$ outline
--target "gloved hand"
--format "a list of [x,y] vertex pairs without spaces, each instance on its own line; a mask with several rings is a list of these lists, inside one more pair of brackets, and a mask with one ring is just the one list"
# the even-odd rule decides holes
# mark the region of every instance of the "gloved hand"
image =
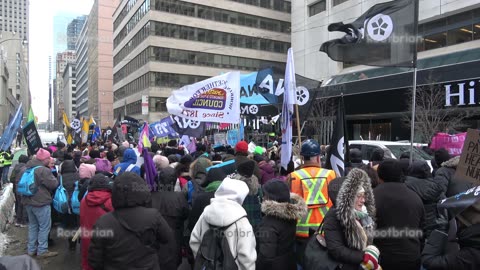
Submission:
[[377,270],[381,269],[381,268],[378,263],[378,259],[380,255],[380,253],[378,249],[374,246],[370,245],[365,248],[363,262],[359,265],[365,270]]

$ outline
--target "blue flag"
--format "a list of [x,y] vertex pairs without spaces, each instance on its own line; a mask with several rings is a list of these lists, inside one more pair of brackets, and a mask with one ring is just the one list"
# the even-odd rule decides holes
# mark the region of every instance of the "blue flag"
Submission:
[[8,125],[3,134],[0,143],[1,147],[0,149],[4,151],[10,148],[11,145],[17,133],[17,130],[20,128],[22,119],[23,119],[23,112],[22,108],[23,106],[21,102],[14,116]]

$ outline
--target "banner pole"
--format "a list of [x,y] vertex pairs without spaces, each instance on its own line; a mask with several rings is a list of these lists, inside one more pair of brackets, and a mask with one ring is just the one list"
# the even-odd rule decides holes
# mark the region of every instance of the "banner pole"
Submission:
[[300,149],[302,144],[301,135],[300,118],[299,115],[298,104],[296,103],[295,104],[296,121],[297,125],[298,141],[299,147]]
[[414,70],[413,71],[413,79],[412,100],[412,104],[411,127],[410,150],[409,164],[412,164],[413,160],[413,142],[415,133],[414,129],[415,125],[416,100],[417,77],[417,48],[418,28],[419,4],[419,0],[414,0],[414,34],[415,38],[413,56],[413,62],[412,60]]

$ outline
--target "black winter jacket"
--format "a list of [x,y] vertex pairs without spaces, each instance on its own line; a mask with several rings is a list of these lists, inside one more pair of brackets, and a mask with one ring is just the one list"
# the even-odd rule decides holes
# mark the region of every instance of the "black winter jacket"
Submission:
[[[422,230],[424,227],[424,220],[425,216],[423,204],[419,196],[413,191],[408,188],[405,183],[395,182],[387,182],[377,186],[374,191],[375,204],[377,208],[376,217],[377,227],[377,231],[387,231],[387,237],[379,238],[374,238],[374,244],[380,251],[380,263],[384,269],[407,269],[420,268],[420,261],[422,240]],[[388,238],[389,231],[404,232],[403,237],[395,236],[391,232]],[[406,237],[405,230],[416,232],[412,237]]]
[[468,181],[460,179],[456,179],[454,176],[456,171],[456,169],[460,160],[460,155],[442,163],[440,168],[436,171],[434,179],[437,184],[440,185],[441,190],[446,197],[450,197],[467,190],[475,186],[474,184]]
[[[161,245],[159,251],[159,257],[162,256],[162,260],[160,260],[160,269],[176,269],[181,263],[181,250],[183,238],[185,220],[188,218],[188,206],[187,201],[183,193],[171,191],[152,192],[152,207],[158,210],[166,221],[174,234],[175,241],[166,245]],[[169,256],[165,256],[166,254],[170,254]]]
[[347,240],[345,236],[344,229],[337,217],[337,211],[335,207],[332,207],[327,213],[323,221],[323,229],[325,236],[326,243],[328,251],[332,258],[342,264],[343,266],[342,270],[358,270],[362,261],[363,261],[364,253],[363,251],[351,248],[347,246]]
[[460,250],[454,253],[444,254],[444,248],[447,244],[448,240],[448,236],[443,232],[436,230],[432,232],[426,244],[422,254],[422,265],[429,270],[475,270],[480,269],[480,224],[476,224],[462,230],[457,234]]
[[71,197],[75,187],[75,182],[79,180],[79,176],[78,171],[73,160],[65,160],[61,165],[61,173],[63,185],[65,189],[66,189],[69,196],[70,199]]
[[406,178],[405,184],[419,196],[423,203],[425,211],[425,225],[423,229],[426,239],[434,229],[438,227],[439,224],[442,224],[446,221],[442,218],[447,216],[439,213],[437,207],[437,203],[443,198],[442,193],[440,187],[432,178],[422,179],[410,176]]
[[262,211],[265,215],[258,227],[257,238],[257,254],[256,269],[261,270],[296,270],[295,252],[294,252],[296,228],[297,220],[303,218],[307,213],[307,207],[303,199],[299,196],[295,194],[291,194],[291,203],[281,203],[274,201],[267,200],[262,203]]

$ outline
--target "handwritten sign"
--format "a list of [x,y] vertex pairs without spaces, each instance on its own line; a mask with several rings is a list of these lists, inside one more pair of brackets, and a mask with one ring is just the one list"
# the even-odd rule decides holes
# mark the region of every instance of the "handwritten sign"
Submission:
[[459,163],[455,174],[455,178],[470,181],[476,185],[480,185],[480,131],[472,129],[468,129],[466,139],[463,148]]

